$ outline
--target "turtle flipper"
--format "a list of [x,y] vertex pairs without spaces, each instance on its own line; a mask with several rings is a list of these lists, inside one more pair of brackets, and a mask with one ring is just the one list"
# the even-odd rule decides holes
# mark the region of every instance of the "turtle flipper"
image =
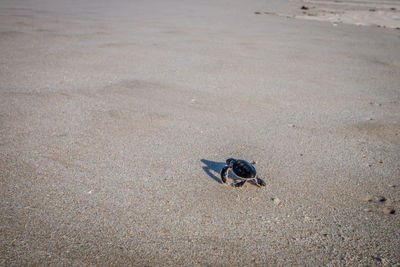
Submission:
[[232,185],[235,187],[242,187],[246,182],[246,180],[245,180],[238,182]]
[[222,170],[221,171],[221,179],[223,183],[226,183],[227,179],[228,172],[229,168],[229,166],[224,166]]
[[258,177],[256,179],[256,183],[261,186],[266,186],[266,185],[265,181]]

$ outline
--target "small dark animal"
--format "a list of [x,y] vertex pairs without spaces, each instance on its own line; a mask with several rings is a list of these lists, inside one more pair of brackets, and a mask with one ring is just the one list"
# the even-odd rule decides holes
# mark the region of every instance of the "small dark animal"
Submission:
[[260,178],[256,175],[256,170],[254,166],[245,160],[239,159],[228,158],[226,161],[226,166],[224,166],[221,172],[221,178],[223,183],[226,183],[227,179],[228,171],[231,168],[233,172],[241,181],[234,184],[235,187],[239,187],[243,186],[246,182],[246,181],[251,180],[255,181],[256,185],[261,186],[266,186],[266,183]]

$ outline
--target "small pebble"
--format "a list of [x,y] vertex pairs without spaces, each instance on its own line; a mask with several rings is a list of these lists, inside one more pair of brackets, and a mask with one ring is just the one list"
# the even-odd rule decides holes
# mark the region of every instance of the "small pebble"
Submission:
[[361,198],[362,200],[367,201],[372,201],[374,198],[374,196],[369,194],[367,195],[363,195]]
[[271,199],[274,203],[275,205],[279,205],[281,202],[282,201],[278,198],[271,198]]
[[372,256],[373,259],[378,261],[381,262],[382,261],[381,257],[376,256]]
[[382,104],[380,103],[371,102],[368,104],[378,106],[382,106]]
[[390,207],[385,207],[383,210],[384,213],[387,214],[395,214],[396,211],[394,211],[396,210]]
[[378,202],[385,202],[386,200],[386,198],[382,196],[380,196],[376,198]]
[[361,198],[362,200],[370,202],[385,202],[386,200],[387,199],[383,196],[376,196],[369,194],[365,195],[364,194]]

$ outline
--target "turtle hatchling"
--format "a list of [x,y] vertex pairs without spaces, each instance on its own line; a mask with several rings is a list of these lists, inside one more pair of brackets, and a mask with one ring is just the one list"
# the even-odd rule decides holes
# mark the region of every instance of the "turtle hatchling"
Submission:
[[223,183],[226,183],[228,174],[228,170],[231,169],[237,178],[241,180],[241,181],[234,184],[232,184],[236,187],[240,187],[244,185],[247,181],[251,180],[255,181],[256,185],[261,186],[266,186],[266,183],[260,178],[257,175],[255,167],[250,163],[244,160],[240,159],[228,158],[226,161],[226,166],[224,166],[221,172],[221,178]]

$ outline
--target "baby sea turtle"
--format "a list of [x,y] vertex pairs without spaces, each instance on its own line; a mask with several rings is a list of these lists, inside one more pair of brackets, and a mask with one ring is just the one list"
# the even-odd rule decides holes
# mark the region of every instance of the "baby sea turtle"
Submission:
[[261,186],[266,186],[266,183],[260,178],[256,175],[256,170],[254,166],[250,163],[244,160],[240,159],[227,158],[226,162],[226,166],[224,166],[221,172],[221,178],[223,183],[226,183],[228,174],[228,170],[231,168],[233,172],[241,181],[234,184],[235,187],[239,187],[243,186],[246,182],[246,181],[251,180],[255,181],[256,185]]

